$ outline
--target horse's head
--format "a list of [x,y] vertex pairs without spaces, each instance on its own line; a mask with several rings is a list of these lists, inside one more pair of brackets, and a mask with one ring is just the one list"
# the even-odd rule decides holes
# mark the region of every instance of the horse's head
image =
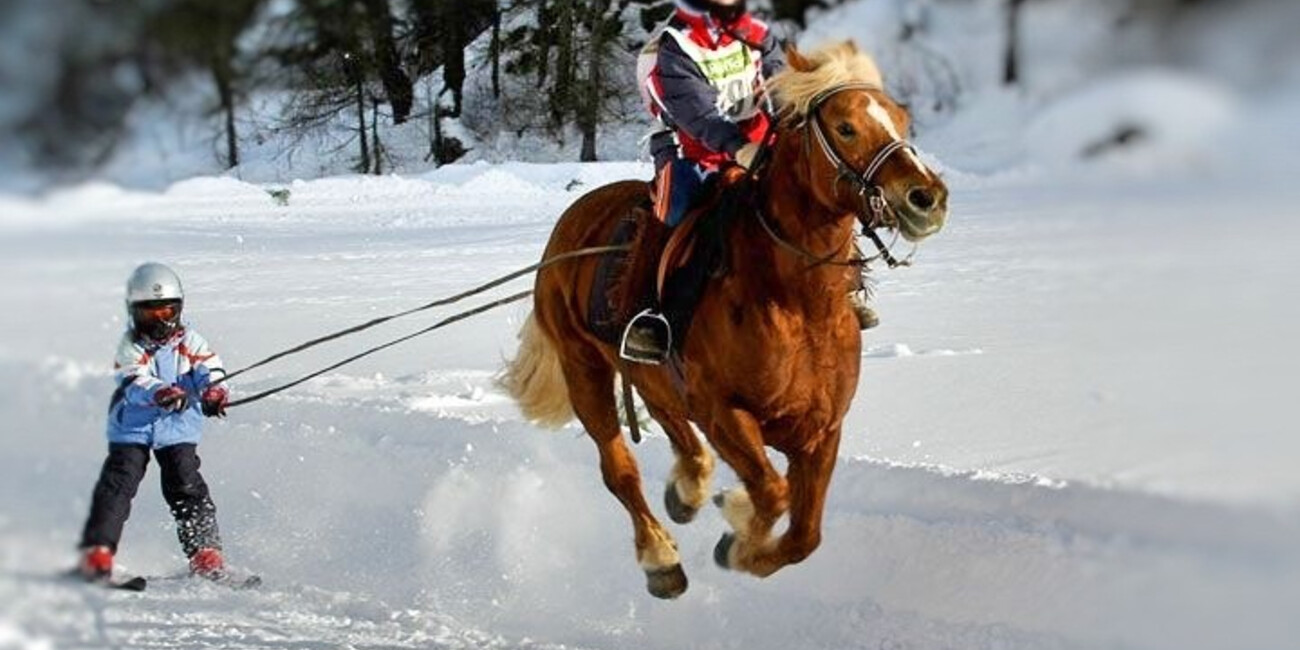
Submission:
[[854,213],[867,228],[895,227],[907,241],[917,242],[939,231],[946,221],[948,190],[940,178],[922,162],[906,139],[910,126],[910,115],[884,92],[882,78],[874,62],[849,41],[805,55],[791,47],[787,49],[788,68],[771,79],[768,85],[778,105],[784,132],[803,131],[799,150],[804,160],[793,173],[800,175],[816,201],[837,214]]

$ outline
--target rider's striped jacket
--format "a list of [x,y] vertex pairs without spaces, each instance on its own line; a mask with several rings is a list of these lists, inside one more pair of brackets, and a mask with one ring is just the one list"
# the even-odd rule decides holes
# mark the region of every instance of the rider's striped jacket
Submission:
[[730,24],[721,25],[709,15],[689,8],[679,0],[676,12],[643,51],[638,71],[643,96],[662,128],[651,136],[651,150],[658,167],[679,155],[711,169],[730,159],[741,146],[764,137],[769,119],[761,105],[763,80],[783,68],[784,60],[777,40],[768,26],[746,13]]

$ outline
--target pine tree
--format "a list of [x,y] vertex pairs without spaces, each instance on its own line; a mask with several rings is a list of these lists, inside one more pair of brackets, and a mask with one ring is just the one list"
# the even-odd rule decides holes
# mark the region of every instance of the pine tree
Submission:
[[[398,37],[387,0],[297,0],[296,7],[280,19],[288,42],[271,49],[269,55],[292,72],[294,93],[288,113],[289,125],[302,136],[327,127],[338,118],[349,114],[353,117],[359,156],[357,170],[373,174],[380,167],[379,152],[372,145],[377,139],[379,105],[384,102],[391,107],[393,124],[399,124],[408,117],[413,101],[412,85],[402,66],[397,47]],[[367,120],[367,107],[375,113]]]
[[582,138],[580,160],[595,160],[597,135],[600,125],[611,117],[626,119],[637,95],[634,71],[636,54],[644,43],[645,31],[630,8],[634,3],[643,7],[662,5],[666,0],[519,0],[513,5],[515,11],[525,15],[502,37],[502,57],[507,75],[532,77],[542,101],[538,102],[527,97],[506,99],[532,111],[533,122],[517,126],[521,130],[541,121],[551,133],[562,138],[566,128],[577,126]]
[[585,50],[585,75],[574,94],[576,100],[572,108],[582,137],[580,160],[585,162],[597,160],[596,145],[597,132],[602,116],[603,110],[617,91],[611,87],[613,80],[606,79],[603,73],[608,62],[619,57],[619,40],[623,30],[622,12],[627,6],[626,2],[617,5],[610,0],[587,0],[582,22],[587,42]]
[[441,66],[445,92],[452,92],[453,106],[448,115],[454,117],[459,116],[463,106],[463,89],[467,74],[465,54],[466,49],[473,41],[499,21],[499,9],[495,0],[410,0],[410,13],[413,29],[416,68],[420,74],[428,74]]

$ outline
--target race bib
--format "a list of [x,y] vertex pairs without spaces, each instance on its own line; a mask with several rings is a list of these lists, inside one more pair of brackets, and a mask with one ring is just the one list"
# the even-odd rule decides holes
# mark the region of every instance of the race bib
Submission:
[[686,54],[695,61],[709,82],[718,92],[717,106],[722,113],[737,121],[748,119],[759,113],[756,88],[759,68],[756,62],[757,56],[744,42],[734,41],[721,49],[711,50],[698,46],[684,34],[674,29],[667,29],[667,33],[672,35]]
[[[686,54],[697,64],[707,80],[717,91],[717,106],[720,112],[736,121],[743,121],[758,114],[759,106],[756,86],[758,78],[757,54],[744,43],[736,41],[718,50],[709,50],[696,44],[686,35],[676,29],[664,27],[661,33],[671,34]],[[658,35],[650,40],[638,59],[638,78],[644,101],[650,106],[650,98],[646,96],[647,80],[657,55],[659,39]]]

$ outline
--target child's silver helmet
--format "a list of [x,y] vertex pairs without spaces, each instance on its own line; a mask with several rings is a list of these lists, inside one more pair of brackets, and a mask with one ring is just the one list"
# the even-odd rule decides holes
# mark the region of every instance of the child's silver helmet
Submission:
[[180,277],[172,270],[163,264],[150,262],[140,265],[133,272],[127,282],[126,293],[126,309],[131,327],[136,333],[155,340],[165,340],[179,328],[184,295]]

